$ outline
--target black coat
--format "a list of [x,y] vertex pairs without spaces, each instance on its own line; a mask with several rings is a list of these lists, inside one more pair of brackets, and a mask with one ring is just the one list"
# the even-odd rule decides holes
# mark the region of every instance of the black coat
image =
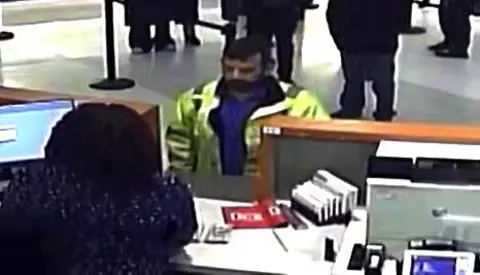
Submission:
[[150,25],[161,24],[166,20],[173,20],[182,23],[195,23],[199,17],[199,0],[126,0],[125,5],[125,15],[126,25],[130,25],[134,22],[141,24],[148,24]]
[[394,5],[395,1],[375,0],[329,0],[327,11],[327,21],[330,32],[335,43],[338,49],[343,52],[354,53],[393,53],[397,50],[400,25],[399,9]]

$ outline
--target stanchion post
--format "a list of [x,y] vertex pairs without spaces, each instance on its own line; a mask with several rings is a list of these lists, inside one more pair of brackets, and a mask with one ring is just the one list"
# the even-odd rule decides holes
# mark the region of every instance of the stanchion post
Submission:
[[105,56],[106,78],[105,78],[98,82],[93,83],[89,85],[90,88],[102,90],[117,90],[132,88],[135,84],[134,80],[125,78],[118,78],[117,75],[115,48],[114,20],[113,0],[104,0],[104,14],[105,36]]
[[12,32],[4,31],[3,30],[3,3],[0,2],[0,41],[5,41],[10,40],[14,38],[14,34]]

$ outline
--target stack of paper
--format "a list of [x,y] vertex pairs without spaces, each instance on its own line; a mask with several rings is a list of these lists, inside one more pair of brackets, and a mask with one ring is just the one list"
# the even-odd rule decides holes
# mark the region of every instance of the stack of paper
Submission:
[[357,204],[358,188],[343,180],[324,170],[318,170],[313,177],[313,178],[301,184],[295,186],[291,192],[291,198],[292,208],[297,211],[316,224],[324,224],[335,220],[348,214],[355,208]]

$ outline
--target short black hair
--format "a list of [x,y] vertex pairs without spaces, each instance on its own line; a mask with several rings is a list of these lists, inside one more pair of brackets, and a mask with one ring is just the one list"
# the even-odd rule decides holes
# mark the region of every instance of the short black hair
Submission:
[[257,54],[261,54],[262,65],[268,65],[272,60],[270,48],[271,41],[268,41],[265,37],[256,35],[252,35],[246,37],[235,40],[228,48],[224,53],[224,57],[232,59],[245,60]]
[[133,190],[139,189],[153,183],[154,176],[159,172],[158,163],[158,153],[155,149],[156,145],[154,135],[147,122],[135,111],[125,106],[116,104],[87,103],[81,105],[76,109],[66,114],[55,126],[45,148],[46,160],[60,166],[64,167],[69,171],[80,177],[95,184],[109,192],[124,191],[123,193],[129,193]]

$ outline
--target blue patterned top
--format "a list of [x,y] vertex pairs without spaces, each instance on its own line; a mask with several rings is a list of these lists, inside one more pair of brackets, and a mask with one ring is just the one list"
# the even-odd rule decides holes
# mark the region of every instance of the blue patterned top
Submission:
[[155,190],[132,196],[120,203],[113,200],[112,195],[101,191],[89,182],[79,180],[75,175],[55,166],[35,165],[15,174],[14,180],[10,183],[0,210],[0,218],[6,219],[9,224],[15,224],[15,231],[20,230],[32,231],[41,236],[44,250],[48,260],[48,265],[56,274],[164,274],[170,257],[191,241],[197,226],[193,200],[189,188],[174,176],[155,178]]

